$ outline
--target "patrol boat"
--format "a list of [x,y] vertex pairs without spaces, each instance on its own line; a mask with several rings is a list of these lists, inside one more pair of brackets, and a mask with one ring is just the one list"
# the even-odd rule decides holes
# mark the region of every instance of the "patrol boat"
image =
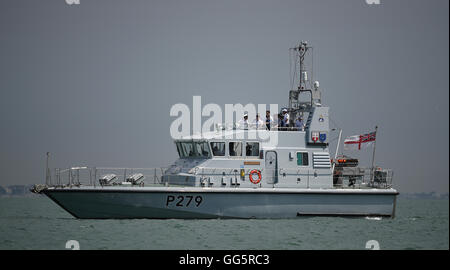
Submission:
[[[394,217],[397,192],[392,186],[392,170],[374,167],[345,166],[342,162],[330,158],[329,143],[329,108],[322,105],[319,82],[309,83],[305,60],[307,55],[311,55],[312,47],[303,41],[292,50],[298,58],[299,71],[298,88],[289,92],[288,123],[283,127],[272,124],[266,127],[235,124],[217,124],[215,130],[180,138],[174,141],[179,157],[169,168],[117,168],[77,167],[50,170],[48,166],[49,154],[47,153],[46,185],[36,185],[32,191],[44,194],[76,218],[85,219],[112,219],[135,218],[168,219],[235,218],[295,218],[301,216],[383,216]],[[307,120],[303,126],[295,126],[295,120],[300,116]]]

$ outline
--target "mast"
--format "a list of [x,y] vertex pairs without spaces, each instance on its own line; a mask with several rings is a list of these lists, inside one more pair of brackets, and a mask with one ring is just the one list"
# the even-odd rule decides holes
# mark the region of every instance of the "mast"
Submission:
[[308,80],[308,74],[306,68],[305,62],[305,58],[307,51],[312,47],[308,47],[306,41],[302,41],[298,47],[293,49],[297,51],[298,51],[299,55],[299,82],[298,90],[302,90],[307,89],[306,83]]
[[51,181],[50,174],[49,164],[50,152],[46,152],[46,175],[45,173],[46,181],[46,185],[51,185]]
[[[306,112],[311,112],[313,107],[321,104],[321,93],[319,89],[319,82],[316,80],[312,86],[308,76],[308,68],[306,64],[306,61],[309,55],[311,58],[311,67],[312,65],[312,55],[313,47],[309,46],[306,41],[301,41],[297,47],[291,48],[289,50],[293,51],[298,58],[299,76],[299,81],[297,89],[290,90],[289,95],[289,106],[288,111],[290,118],[290,125],[292,126],[298,116],[302,115]],[[304,94],[310,94],[310,100],[300,99],[300,96],[304,96]],[[294,68],[294,75],[297,68],[297,62]]]

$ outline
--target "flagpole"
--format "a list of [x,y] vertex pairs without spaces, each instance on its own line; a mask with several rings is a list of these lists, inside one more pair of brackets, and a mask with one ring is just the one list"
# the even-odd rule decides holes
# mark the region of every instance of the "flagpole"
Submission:
[[336,151],[335,153],[333,165],[332,170],[334,172],[335,165],[336,163],[336,159],[338,154],[340,142],[342,133],[342,129],[340,129],[339,134],[337,145]]
[[376,142],[376,138],[377,130],[378,126],[375,126],[375,138],[373,147],[372,164],[371,182],[373,185],[374,178],[374,174],[375,170],[374,166],[375,162],[374,164],[375,156]]
[[47,152],[46,155],[46,175],[45,173],[46,181],[46,185],[50,185],[51,184],[50,181],[49,165],[49,162],[50,152]]

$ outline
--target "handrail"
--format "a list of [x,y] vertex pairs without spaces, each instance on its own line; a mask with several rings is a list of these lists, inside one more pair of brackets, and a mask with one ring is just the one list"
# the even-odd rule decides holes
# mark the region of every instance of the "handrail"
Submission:
[[[182,173],[190,175],[196,175],[201,177],[216,176],[235,176],[240,174],[242,169],[246,175],[256,167],[246,168],[241,168],[234,167],[230,168],[222,167],[207,167],[199,166],[186,168],[182,167],[171,166],[172,167],[139,168],[96,167],[76,167],[61,169],[54,169],[54,176],[49,179],[56,179],[56,183],[50,183],[47,185],[56,187],[73,186],[80,186],[87,182],[91,185],[96,186],[100,177],[114,173],[115,175],[113,182],[127,182],[128,178],[134,174],[141,173],[144,179],[140,179],[140,184],[153,184],[162,185],[161,177],[164,175],[172,176]],[[375,173],[374,181],[371,181],[372,168],[355,167],[350,170],[333,174],[333,186],[336,188],[358,188],[369,187],[388,188],[392,187],[393,177],[393,171],[390,169],[377,170]],[[313,175],[329,175],[330,172],[323,172],[308,168],[286,168],[270,169],[259,167],[258,169],[263,173],[267,171],[271,172],[276,170],[278,176],[307,176],[308,178]]]
[[[216,123],[215,130],[216,131],[240,130],[256,130],[261,131],[268,130],[265,121],[263,125],[254,123],[241,124],[237,123]],[[296,126],[288,127],[281,127],[277,124],[274,124],[273,121],[271,125],[270,123],[270,131],[305,131],[305,127],[294,127]]]
[[361,188],[365,187],[382,188],[391,188],[393,185],[393,170],[391,169],[374,170],[371,168],[355,167],[345,168],[348,170],[339,170],[334,172],[333,179],[333,183],[335,188]]

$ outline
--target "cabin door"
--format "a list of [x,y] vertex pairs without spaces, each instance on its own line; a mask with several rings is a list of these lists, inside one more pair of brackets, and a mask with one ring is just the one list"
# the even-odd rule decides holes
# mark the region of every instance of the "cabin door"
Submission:
[[276,184],[278,181],[278,176],[277,157],[277,153],[274,151],[266,151],[265,160],[265,175],[268,184]]

